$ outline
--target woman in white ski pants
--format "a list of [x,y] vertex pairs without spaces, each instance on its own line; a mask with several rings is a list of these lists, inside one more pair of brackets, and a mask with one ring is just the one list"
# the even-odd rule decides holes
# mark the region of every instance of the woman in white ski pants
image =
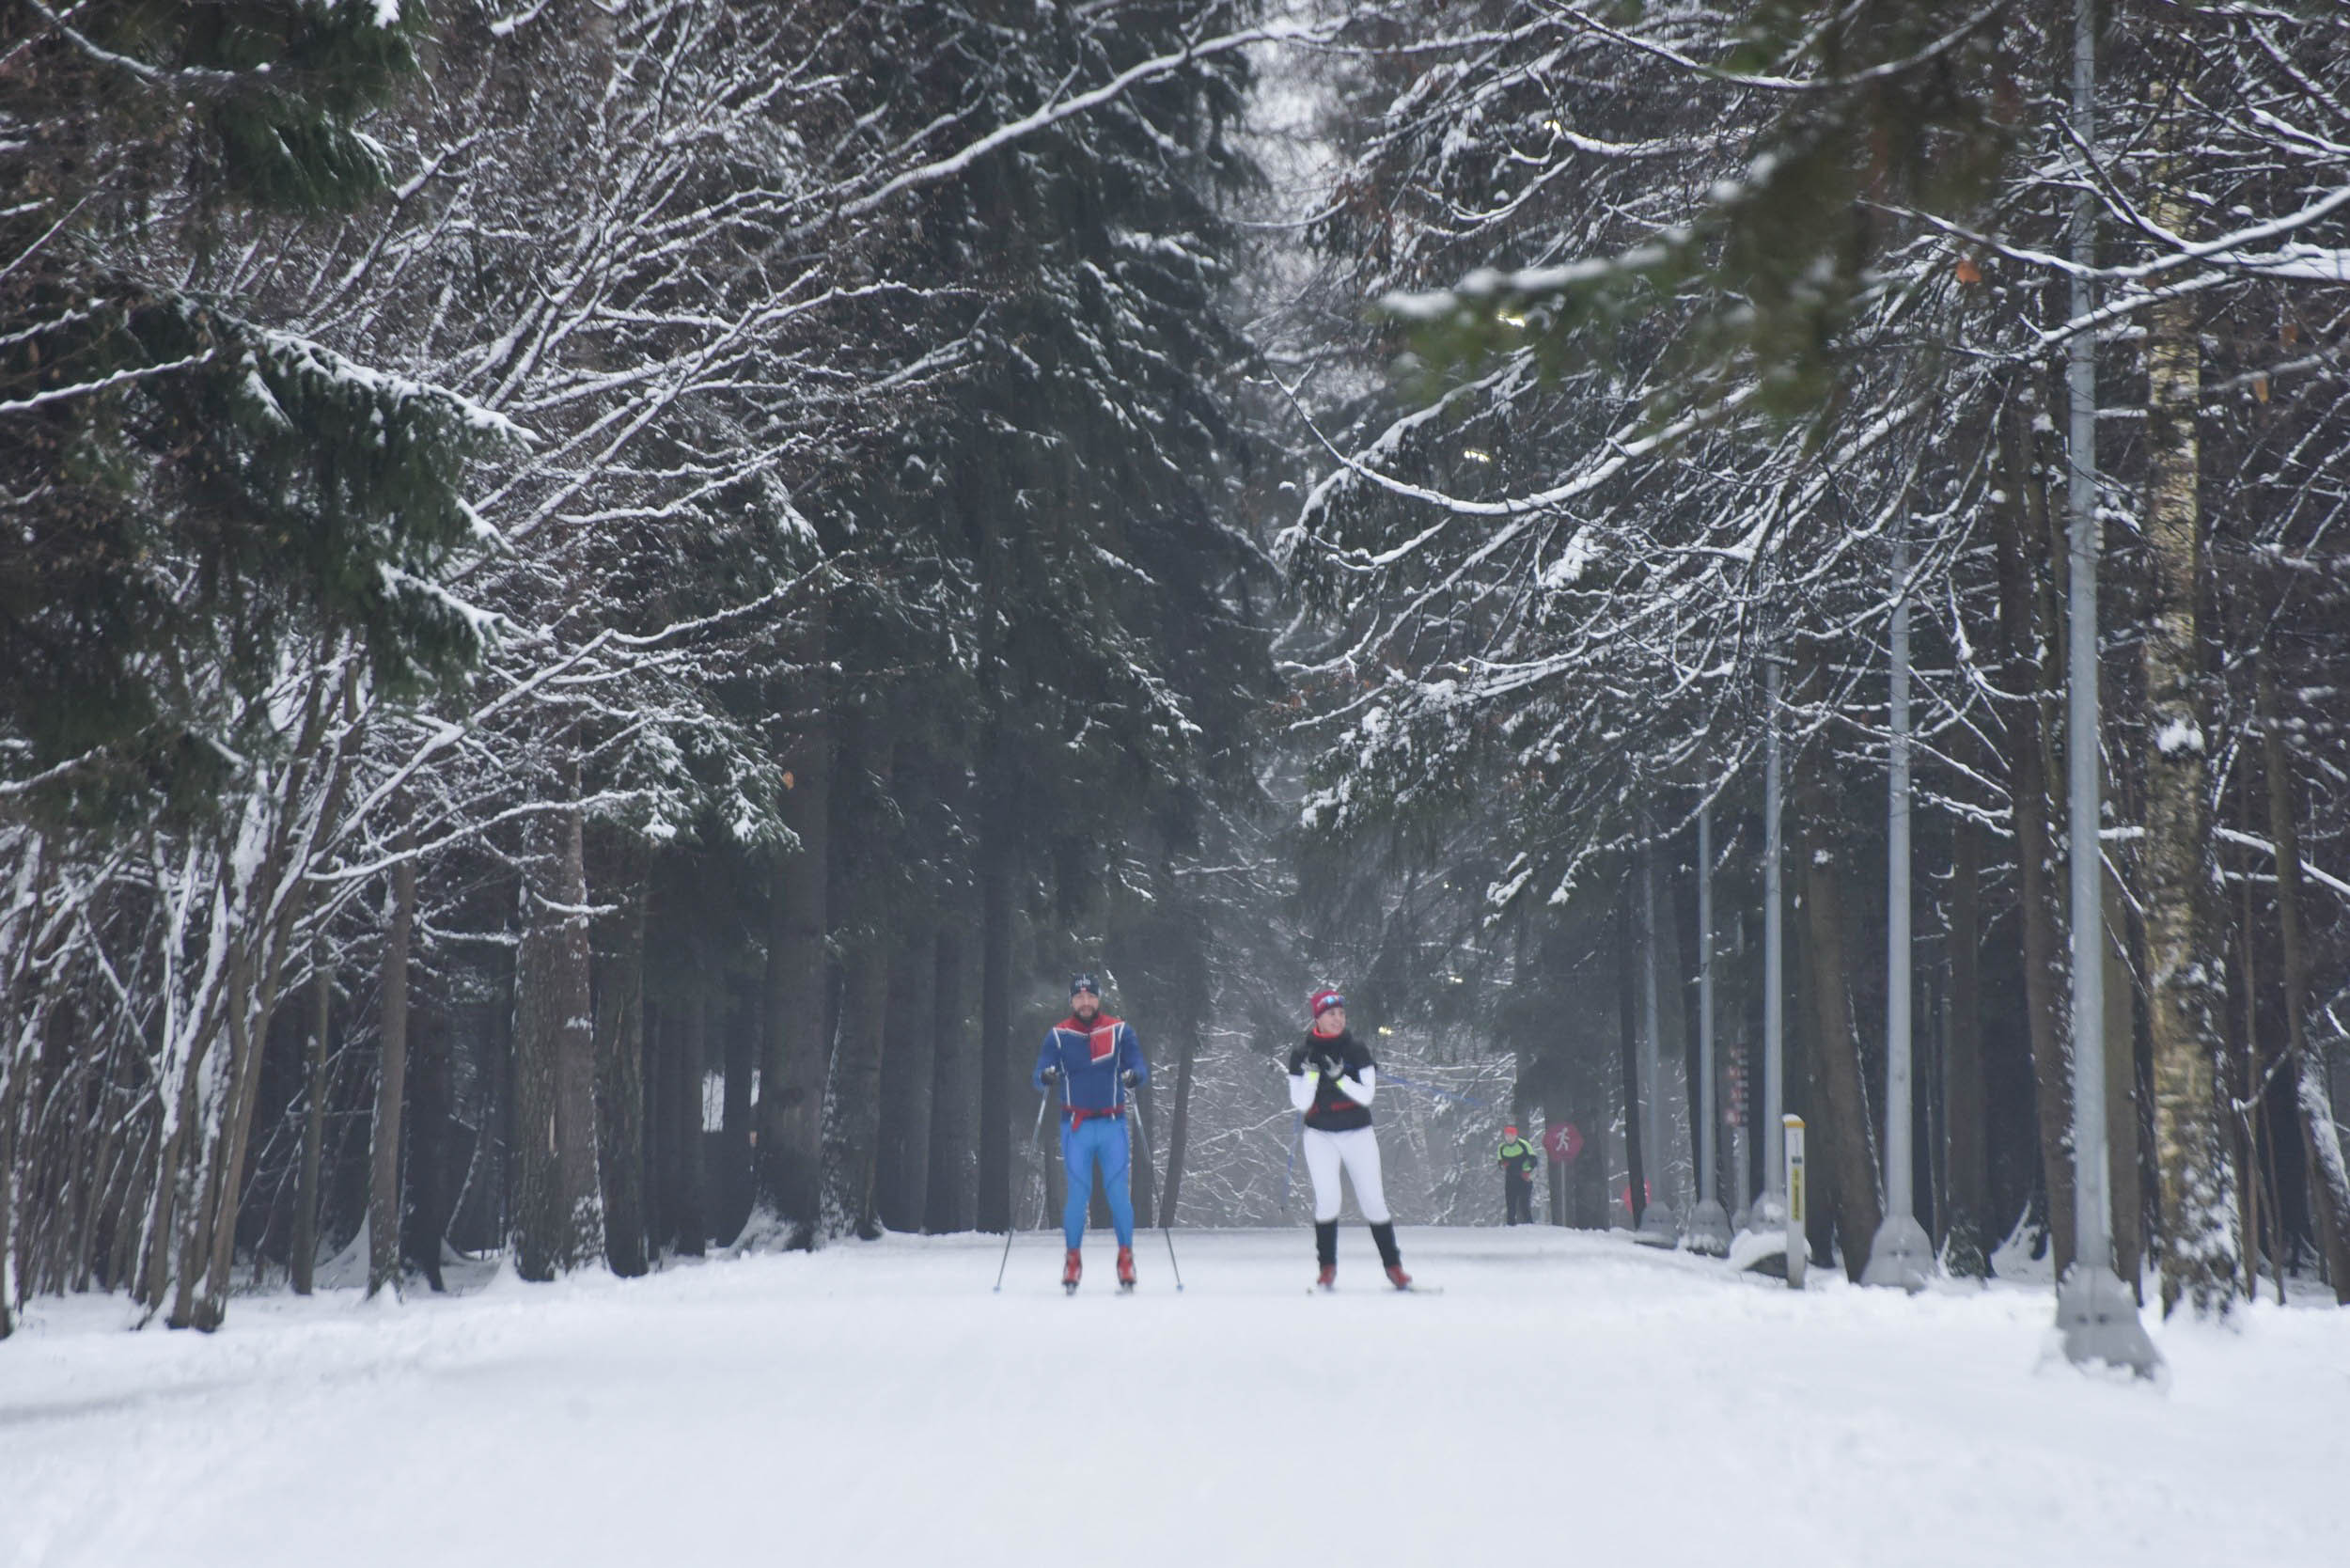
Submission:
[[1337,1222],[1342,1201],[1341,1170],[1352,1184],[1359,1209],[1369,1224],[1387,1278],[1398,1289],[1410,1288],[1410,1277],[1402,1270],[1383,1187],[1380,1154],[1370,1111],[1378,1087],[1371,1057],[1347,1030],[1343,996],[1326,987],[1312,996],[1313,1029],[1289,1058],[1290,1097],[1303,1121],[1302,1142],[1314,1192],[1318,1285],[1325,1290],[1335,1285]]
[[[1313,1188],[1316,1223],[1336,1222],[1341,1207],[1340,1173],[1342,1168],[1353,1185],[1363,1218],[1371,1225],[1386,1225],[1391,1218],[1384,1198],[1380,1152],[1374,1129],[1368,1126],[1338,1133],[1308,1128],[1302,1134],[1303,1150]],[[1368,1105],[1375,1086],[1366,1081],[1361,1104]],[[1295,1105],[1299,1097],[1293,1084],[1292,1102],[1301,1112],[1307,1105]],[[1366,1079],[1375,1074],[1375,1069],[1366,1070]]]

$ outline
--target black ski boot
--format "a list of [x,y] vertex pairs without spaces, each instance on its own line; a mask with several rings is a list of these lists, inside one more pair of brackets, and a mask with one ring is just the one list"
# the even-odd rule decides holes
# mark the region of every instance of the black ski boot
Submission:
[[1391,1284],[1398,1290],[1411,1290],[1412,1278],[1402,1267],[1392,1222],[1373,1224],[1370,1229],[1386,1274]]

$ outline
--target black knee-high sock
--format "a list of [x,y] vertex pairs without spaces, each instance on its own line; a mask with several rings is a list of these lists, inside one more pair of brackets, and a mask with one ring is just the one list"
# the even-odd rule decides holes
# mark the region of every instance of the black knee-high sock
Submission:
[[1327,1222],[1316,1222],[1315,1229],[1316,1254],[1318,1262],[1324,1266],[1334,1266],[1337,1260],[1338,1223],[1334,1220]]
[[1392,1267],[1400,1264],[1400,1252],[1396,1242],[1394,1226],[1390,1221],[1371,1225],[1370,1230],[1380,1257],[1383,1266]]

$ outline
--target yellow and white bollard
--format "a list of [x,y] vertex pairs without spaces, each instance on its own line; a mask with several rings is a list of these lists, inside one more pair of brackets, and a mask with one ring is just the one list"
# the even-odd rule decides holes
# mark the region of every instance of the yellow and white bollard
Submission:
[[1791,1114],[1783,1116],[1784,1184],[1787,1203],[1786,1278],[1791,1289],[1804,1289],[1808,1252],[1807,1227],[1807,1199],[1805,1180],[1805,1123],[1801,1118]]

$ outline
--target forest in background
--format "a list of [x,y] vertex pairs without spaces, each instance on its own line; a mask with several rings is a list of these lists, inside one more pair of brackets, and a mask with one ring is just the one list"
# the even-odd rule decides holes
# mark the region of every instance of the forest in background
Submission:
[[[1951,1273],[1976,1273],[2018,1225],[2070,1262],[2064,679],[2066,353],[2093,342],[2104,607],[2108,1126],[2118,1266],[2201,1312],[2298,1269],[2350,1297],[2350,1199],[2329,1088],[2350,1048],[2342,521],[2350,281],[2350,20],[2338,6],[2120,3],[2100,9],[2096,140],[2069,138],[2070,4],[1026,3],[8,0],[0,26],[0,1320],[36,1293],[123,1292],[157,1321],[214,1327],[233,1296],[357,1247],[372,1289],[438,1275],[446,1249],[508,1250],[525,1279],[742,1247],[1024,1224],[1058,1168],[1031,1139],[1026,1061],[1073,968],[1100,967],[1159,1069],[1142,1109],[1145,1223],[1278,1220],[1290,1128],[1272,1073],[1312,984],[1340,982],[1399,1080],[1402,1218],[1487,1218],[1488,1137],[1503,1110],[1591,1135],[1551,1195],[1554,1219],[1592,1226],[1760,1188],[1760,1160],[1697,1172],[1698,957],[1711,946],[1723,1072],[1761,1039],[1762,747],[1775,721],[1786,750],[1787,1101],[1814,1129],[1813,1249],[1858,1277],[1882,1212],[1888,621],[1899,599],[1914,621],[1919,1206]],[[1710,932],[1696,909],[1699,808],[1715,852]],[[2079,198],[2100,236],[2088,262],[2065,244]]]

